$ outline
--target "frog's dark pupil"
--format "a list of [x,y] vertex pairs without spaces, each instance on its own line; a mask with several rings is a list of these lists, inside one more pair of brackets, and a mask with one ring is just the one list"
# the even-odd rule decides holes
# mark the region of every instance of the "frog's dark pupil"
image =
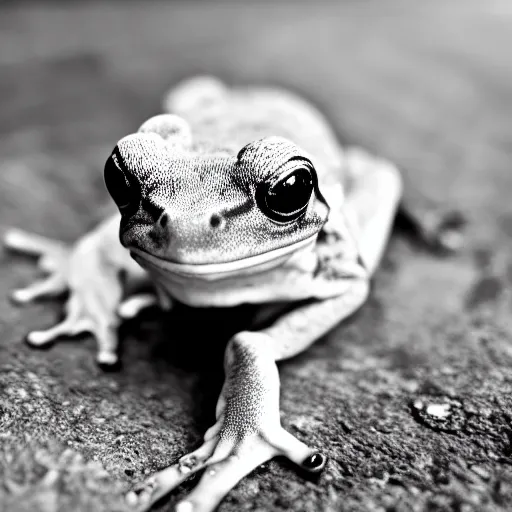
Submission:
[[108,191],[119,208],[122,209],[128,207],[133,199],[131,190],[122,171],[117,166],[114,161],[114,157],[110,156],[105,164],[104,175],[105,183]]
[[285,216],[290,216],[295,217],[294,214],[301,213],[305,209],[309,202],[313,187],[311,172],[305,168],[301,168],[296,170],[289,175],[273,184],[268,190],[266,200],[267,207],[273,212]]

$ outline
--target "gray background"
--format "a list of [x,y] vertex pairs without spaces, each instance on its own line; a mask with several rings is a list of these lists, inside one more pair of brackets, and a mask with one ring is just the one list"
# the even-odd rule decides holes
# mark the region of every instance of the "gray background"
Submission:
[[[108,198],[102,182],[102,166],[114,143],[159,109],[161,95],[174,82],[196,72],[217,74],[233,83],[272,83],[289,86],[311,98],[328,113],[340,135],[395,160],[413,183],[445,205],[461,207],[470,220],[465,248],[454,258],[434,258],[399,232],[391,243],[366,307],[301,356],[282,364],[282,424],[300,439],[323,448],[331,458],[323,475],[316,481],[297,473],[287,461],[275,460],[257,469],[230,494],[219,510],[390,511],[427,510],[500,510],[512,499],[511,365],[512,193],[512,9],[504,2],[427,3],[393,2],[230,3],[190,2],[8,4],[0,9],[0,229],[15,226],[72,242],[99,220]],[[92,338],[63,342],[44,352],[31,350],[22,341],[27,331],[54,323],[62,309],[58,301],[17,308],[8,302],[8,291],[29,282],[37,274],[30,260],[3,255],[0,267],[0,510],[123,511],[121,496],[128,487],[195,446],[211,422],[221,381],[222,346],[237,320],[251,312],[200,311],[201,324],[214,334],[207,338],[186,309],[168,319],[153,311],[123,327],[123,370],[107,375],[95,366]],[[421,404],[449,404],[450,415],[442,422],[416,408]],[[170,511],[174,496],[158,509]]]

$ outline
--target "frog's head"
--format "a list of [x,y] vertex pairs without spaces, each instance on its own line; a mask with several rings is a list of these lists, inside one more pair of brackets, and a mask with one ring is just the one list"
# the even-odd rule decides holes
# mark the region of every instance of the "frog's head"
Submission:
[[270,137],[255,141],[241,148],[237,154],[204,151],[192,146],[189,127],[183,119],[171,114],[153,117],[143,125],[139,131],[120,140],[105,165],[105,183],[121,214],[120,241],[138,261],[165,271],[194,276],[228,275],[244,269],[274,266],[294,252],[314,242],[328,216],[329,208],[319,190],[316,171],[312,163],[298,147],[286,139]]

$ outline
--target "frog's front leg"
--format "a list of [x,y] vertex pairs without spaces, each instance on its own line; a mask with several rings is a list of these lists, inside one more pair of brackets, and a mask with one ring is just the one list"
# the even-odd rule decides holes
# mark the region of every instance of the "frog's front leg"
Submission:
[[128,494],[128,501],[139,511],[148,510],[152,504],[180,484],[192,474],[200,470],[205,470],[197,486],[175,509],[179,512],[209,512],[215,509],[224,496],[246,475],[262,463],[278,455],[285,456],[301,467],[312,472],[320,472],[326,463],[326,456],[296,438],[281,426],[279,410],[279,380],[276,362],[302,351],[315,340],[334,326],[344,317],[349,315],[364,302],[368,291],[368,280],[356,278],[346,293],[342,296],[324,301],[315,301],[300,307],[284,316],[269,328],[258,332],[241,332],[234,336],[227,346],[225,357],[225,382],[217,406],[216,415],[217,421],[205,434],[204,443],[195,451],[183,457],[175,464],[153,475],[137,489]]
[[[138,280],[143,279],[143,272],[130,257],[128,252],[121,245],[118,239],[119,218],[117,215],[106,220],[72,246],[68,247],[61,242],[14,229],[7,232],[4,241],[7,248],[14,251],[38,257],[38,267],[45,273],[46,277],[24,288],[16,290],[12,293],[13,300],[19,303],[27,303],[40,298],[60,295],[69,290],[69,297],[66,304],[64,320],[56,325],[46,330],[30,332],[26,340],[32,346],[45,347],[57,338],[63,336],[73,336],[83,332],[90,332],[96,337],[98,345],[97,360],[100,365],[107,368],[118,363],[117,349],[118,345],[117,329],[120,319],[118,313],[123,291],[123,281],[127,279]],[[134,310],[134,303],[129,309]],[[143,305],[147,305],[147,299]]]

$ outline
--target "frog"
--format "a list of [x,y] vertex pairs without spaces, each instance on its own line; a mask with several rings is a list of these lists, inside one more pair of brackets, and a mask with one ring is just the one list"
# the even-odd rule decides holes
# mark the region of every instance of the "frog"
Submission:
[[[295,92],[283,88],[258,86],[230,86],[214,76],[195,76],[173,86],[164,97],[162,113],[147,119],[137,131],[122,138],[105,161],[103,181],[118,210],[71,245],[13,228],[3,238],[8,249],[35,256],[45,277],[11,294],[18,304],[68,293],[63,320],[48,329],[29,332],[26,342],[35,347],[45,347],[59,338],[90,332],[97,341],[97,362],[104,370],[118,367],[118,328],[123,321],[134,318],[144,309],[155,305],[168,312],[179,302],[191,307],[235,307],[246,303],[257,306],[262,321],[236,333],[226,344],[224,359],[224,383],[216,406],[214,423],[206,432],[201,445],[148,477],[126,495],[127,507],[144,512],[198,471],[203,473],[194,489],[174,507],[179,512],[212,512],[239,481],[260,465],[277,456],[285,456],[299,468],[319,475],[328,461],[323,450],[305,443],[280,425],[278,364],[303,352],[356,311],[368,300],[372,279],[382,259],[397,214],[407,196],[400,169],[393,163],[358,146],[342,146],[333,126],[316,106]],[[460,228],[441,216],[433,225],[431,216],[411,216],[430,245],[455,249],[461,244]],[[125,295],[128,283],[149,284],[151,290]]]

